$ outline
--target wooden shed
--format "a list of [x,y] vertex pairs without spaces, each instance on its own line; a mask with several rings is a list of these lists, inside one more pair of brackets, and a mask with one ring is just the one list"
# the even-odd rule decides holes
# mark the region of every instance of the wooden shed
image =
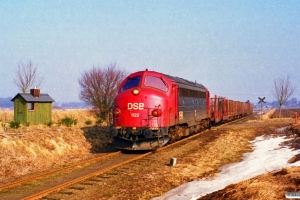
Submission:
[[52,104],[54,101],[48,94],[44,94],[40,93],[40,89],[32,89],[31,88],[30,93],[18,93],[11,101],[15,102],[14,103],[14,121],[18,121],[22,124],[31,124],[29,125],[38,124],[44,124],[48,123],[52,121]]

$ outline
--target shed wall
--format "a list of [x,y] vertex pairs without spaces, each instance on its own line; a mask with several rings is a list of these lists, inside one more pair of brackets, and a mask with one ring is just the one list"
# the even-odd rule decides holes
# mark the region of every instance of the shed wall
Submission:
[[26,123],[26,115],[27,109],[26,105],[27,106],[26,102],[23,98],[19,97],[17,97],[14,101],[14,121],[17,121],[21,123]]
[[44,124],[52,121],[52,103],[45,103],[47,102],[39,103],[34,103],[34,110],[28,110],[28,104],[23,98],[19,96],[20,97],[15,98],[14,103],[14,121],[17,121],[23,124],[29,123],[30,125],[37,124]]
[[52,121],[52,104],[50,103],[35,103],[34,110],[27,110],[27,122],[31,124],[44,124],[49,122]]

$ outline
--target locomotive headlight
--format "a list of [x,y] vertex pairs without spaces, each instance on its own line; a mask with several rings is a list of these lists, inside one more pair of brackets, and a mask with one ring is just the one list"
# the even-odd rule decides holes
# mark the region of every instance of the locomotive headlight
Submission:
[[151,112],[152,116],[156,117],[160,117],[162,114],[162,113],[161,109],[155,109]]
[[118,117],[120,115],[121,111],[119,108],[116,108],[114,111],[115,118],[116,117]]
[[131,92],[135,95],[139,94],[139,90],[136,88]]

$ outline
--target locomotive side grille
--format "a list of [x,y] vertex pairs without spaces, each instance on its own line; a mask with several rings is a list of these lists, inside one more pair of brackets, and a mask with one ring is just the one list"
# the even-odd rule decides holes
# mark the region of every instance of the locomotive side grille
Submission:
[[179,88],[179,96],[190,97],[202,98],[206,98],[206,92],[199,91],[183,88]]

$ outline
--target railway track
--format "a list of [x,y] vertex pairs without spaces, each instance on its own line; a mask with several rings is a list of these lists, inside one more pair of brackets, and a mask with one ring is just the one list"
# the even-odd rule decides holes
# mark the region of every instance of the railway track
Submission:
[[21,185],[21,184],[25,184],[35,180],[40,179],[49,175],[55,174],[56,173],[65,171],[83,165],[98,161],[113,156],[117,155],[121,153],[120,151],[112,153],[111,153],[94,158],[84,161],[65,167],[59,169],[44,173],[24,179],[18,180],[20,181],[15,181],[8,184],[2,185],[0,187],[0,191],[3,190]]
[[[112,164],[108,164],[108,166],[104,168],[85,175],[61,184],[42,191],[23,198],[21,199],[26,200],[31,200],[41,198],[53,192],[56,192],[68,187],[77,183],[81,183],[87,180],[87,181],[91,180],[97,182],[97,178],[109,178],[110,175],[118,175],[113,173],[108,175],[102,175],[114,169],[143,158],[153,153],[154,152],[147,152],[140,155],[132,154],[123,154],[123,157],[126,157],[126,159],[122,158],[120,158],[121,156],[121,152],[117,152],[112,154],[117,155],[119,155],[118,160],[122,160],[124,159],[124,161],[118,162]],[[168,148],[171,148],[176,146],[177,145],[182,145],[188,143],[188,141],[193,139],[193,138],[198,136],[198,134],[196,134],[189,137],[176,142],[160,148],[155,151],[156,152],[162,151]],[[112,161],[107,159],[104,163],[109,163]],[[68,194],[68,191],[64,193]],[[109,156],[104,156],[106,157],[110,156],[108,155]],[[86,184],[89,185],[89,183]]]
[[96,158],[91,159],[69,166],[35,176],[25,179],[0,186],[0,199],[35,199],[43,197],[52,192],[89,178],[100,174],[119,166],[135,160],[147,155],[147,154],[138,155],[132,154],[122,154],[119,150],[119,152],[110,153]]
[[[106,162],[104,162],[110,166],[108,166],[100,169],[77,178],[48,189],[24,198],[21,199],[25,200],[29,200],[41,198],[53,192],[60,190],[64,188],[83,181],[87,180],[87,179],[96,177],[108,171],[118,167],[134,161],[142,158],[152,153],[153,152],[149,152],[137,156],[134,154],[122,154],[124,155],[122,158],[118,157],[118,161],[114,160],[106,160]],[[111,166],[110,162],[115,162]],[[105,176],[100,176],[100,178],[105,178]]]
[[[50,194],[71,186],[78,183],[82,183],[87,182],[86,185],[90,185],[89,181],[97,181],[99,179],[107,178],[114,174],[108,175],[104,175],[112,170],[127,164],[145,157],[153,153],[154,152],[149,152],[141,154],[123,154],[120,152],[115,152],[99,157],[89,160],[70,166],[26,179],[19,181],[14,182],[6,185],[0,186],[0,190],[6,190],[13,187],[12,191],[0,193],[0,199],[36,199],[44,197]],[[209,130],[206,130],[176,142],[160,148],[155,151],[156,152],[162,151],[168,148],[176,147],[176,145],[184,145],[195,138]],[[51,180],[44,177],[48,176],[55,176]],[[73,173],[67,173],[65,172],[72,169]],[[74,169],[84,165],[89,165],[78,169]],[[30,186],[30,184],[35,184],[35,182],[37,186]],[[78,187],[76,188],[82,189],[82,187]],[[28,188],[30,188],[30,192],[28,192]],[[77,175],[73,176],[75,172]],[[43,179],[42,182],[38,180]],[[22,184],[23,187],[18,185]]]

